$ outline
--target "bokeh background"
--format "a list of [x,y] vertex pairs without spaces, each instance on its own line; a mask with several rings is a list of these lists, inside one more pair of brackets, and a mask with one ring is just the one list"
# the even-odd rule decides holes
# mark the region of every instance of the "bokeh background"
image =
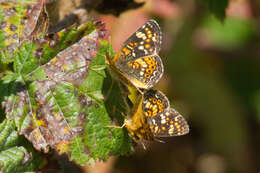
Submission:
[[[222,173],[231,172],[242,173],[260,173],[260,36],[260,2],[251,0],[233,0],[228,3],[225,11],[226,17],[212,14],[207,6],[200,1],[188,1],[152,0],[142,1],[137,2],[145,2],[144,6],[123,12],[117,18],[113,15],[94,12],[94,16],[101,18],[106,24],[107,29],[110,34],[108,39],[113,45],[114,50],[118,50],[125,40],[149,19],[155,19],[161,27],[163,34],[163,43],[160,55],[165,67],[165,74],[156,87],[167,95],[173,108],[179,111],[187,120],[190,126],[190,133],[185,136],[166,139],[166,143],[152,142],[146,151],[137,147],[135,153],[117,158],[112,157],[108,162],[99,163],[94,167],[85,166],[85,172],[112,173],[188,173],[192,172],[205,173]],[[69,6],[68,0],[61,8]]]

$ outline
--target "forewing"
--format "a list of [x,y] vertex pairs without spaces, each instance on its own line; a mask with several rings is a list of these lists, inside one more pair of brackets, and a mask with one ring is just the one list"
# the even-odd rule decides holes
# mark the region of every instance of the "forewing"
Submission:
[[116,56],[114,60],[116,65],[124,62],[146,56],[150,56],[158,53],[160,49],[161,45],[162,36],[160,28],[157,22],[153,20],[150,20],[147,22],[132,35],[125,42]]
[[164,69],[163,68],[163,64],[160,57],[157,55],[153,55],[155,56],[149,56],[136,59],[132,61],[126,62],[128,63],[123,63],[119,65],[118,66],[120,70],[124,75],[134,86],[139,88],[148,89],[152,87],[159,81],[163,74]]

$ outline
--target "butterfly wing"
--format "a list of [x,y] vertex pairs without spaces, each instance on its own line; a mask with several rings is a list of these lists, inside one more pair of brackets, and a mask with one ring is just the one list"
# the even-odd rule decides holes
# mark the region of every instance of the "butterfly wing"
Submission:
[[162,113],[161,113],[154,117],[149,119],[148,122],[150,129],[156,138],[157,137],[163,137],[178,136],[187,134],[189,131],[189,127],[187,122],[182,115],[181,115],[175,110],[171,108],[168,109]]
[[154,137],[163,137],[178,136],[187,134],[189,131],[189,127],[185,119],[178,112],[173,109],[169,107],[169,102],[167,98],[164,94],[159,91],[155,90],[149,90],[144,94],[143,107],[144,113],[151,131],[153,133]]
[[117,68],[134,86],[139,88],[148,89],[152,87],[159,81],[162,76],[163,72],[163,65],[161,59],[158,55],[161,45],[161,33],[160,28],[156,21],[151,20],[146,23],[133,34],[124,44],[120,50],[116,55],[113,61],[114,64]]
[[168,110],[169,105],[170,105],[168,100],[166,96],[161,92],[157,90],[149,89],[151,90],[147,90],[144,94],[143,103],[143,110],[146,118],[152,118],[156,116],[161,113],[163,113],[167,108]]
[[141,27],[125,41],[119,52],[116,55],[114,60],[115,64],[121,64],[141,57],[153,55],[158,53],[160,49],[161,45],[162,35],[160,28],[157,22],[153,20],[150,20],[147,22]]
[[159,81],[163,74],[164,68],[163,70],[163,65],[161,59],[157,54],[153,56],[139,58],[129,62],[118,65],[118,66],[120,70],[124,75],[135,87],[140,88],[148,89],[152,87]]

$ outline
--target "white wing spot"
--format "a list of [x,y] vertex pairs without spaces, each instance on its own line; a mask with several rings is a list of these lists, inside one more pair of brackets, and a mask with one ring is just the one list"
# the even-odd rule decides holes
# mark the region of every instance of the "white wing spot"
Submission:
[[152,37],[152,39],[155,43],[156,42],[156,38],[154,37]]
[[139,46],[138,48],[139,50],[143,50],[144,48],[144,46]]
[[172,128],[171,127],[168,131],[168,132],[170,135],[173,134],[174,129]]
[[[150,102],[148,102],[145,104],[145,108],[149,108],[150,106]],[[142,75],[144,74],[139,73]],[[143,73],[143,72],[142,71],[142,73]]]
[[163,118],[161,121],[161,124],[165,124],[166,122],[165,118],[164,120]]
[[160,115],[161,119],[165,119],[165,116],[162,114]]

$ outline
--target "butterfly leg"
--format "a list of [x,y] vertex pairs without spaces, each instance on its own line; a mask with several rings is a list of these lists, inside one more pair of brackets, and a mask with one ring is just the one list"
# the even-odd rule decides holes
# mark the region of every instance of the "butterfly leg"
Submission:
[[[121,126],[114,125],[110,125],[104,127],[106,128],[121,128],[121,129],[125,127],[126,125],[125,121]],[[125,117],[125,114],[122,112],[119,113],[123,114],[121,115]],[[113,112],[117,111],[116,110],[116,107],[114,107]]]
[[124,128],[126,124],[125,123],[121,126],[112,125],[104,126],[106,128],[115,128],[120,129]]

